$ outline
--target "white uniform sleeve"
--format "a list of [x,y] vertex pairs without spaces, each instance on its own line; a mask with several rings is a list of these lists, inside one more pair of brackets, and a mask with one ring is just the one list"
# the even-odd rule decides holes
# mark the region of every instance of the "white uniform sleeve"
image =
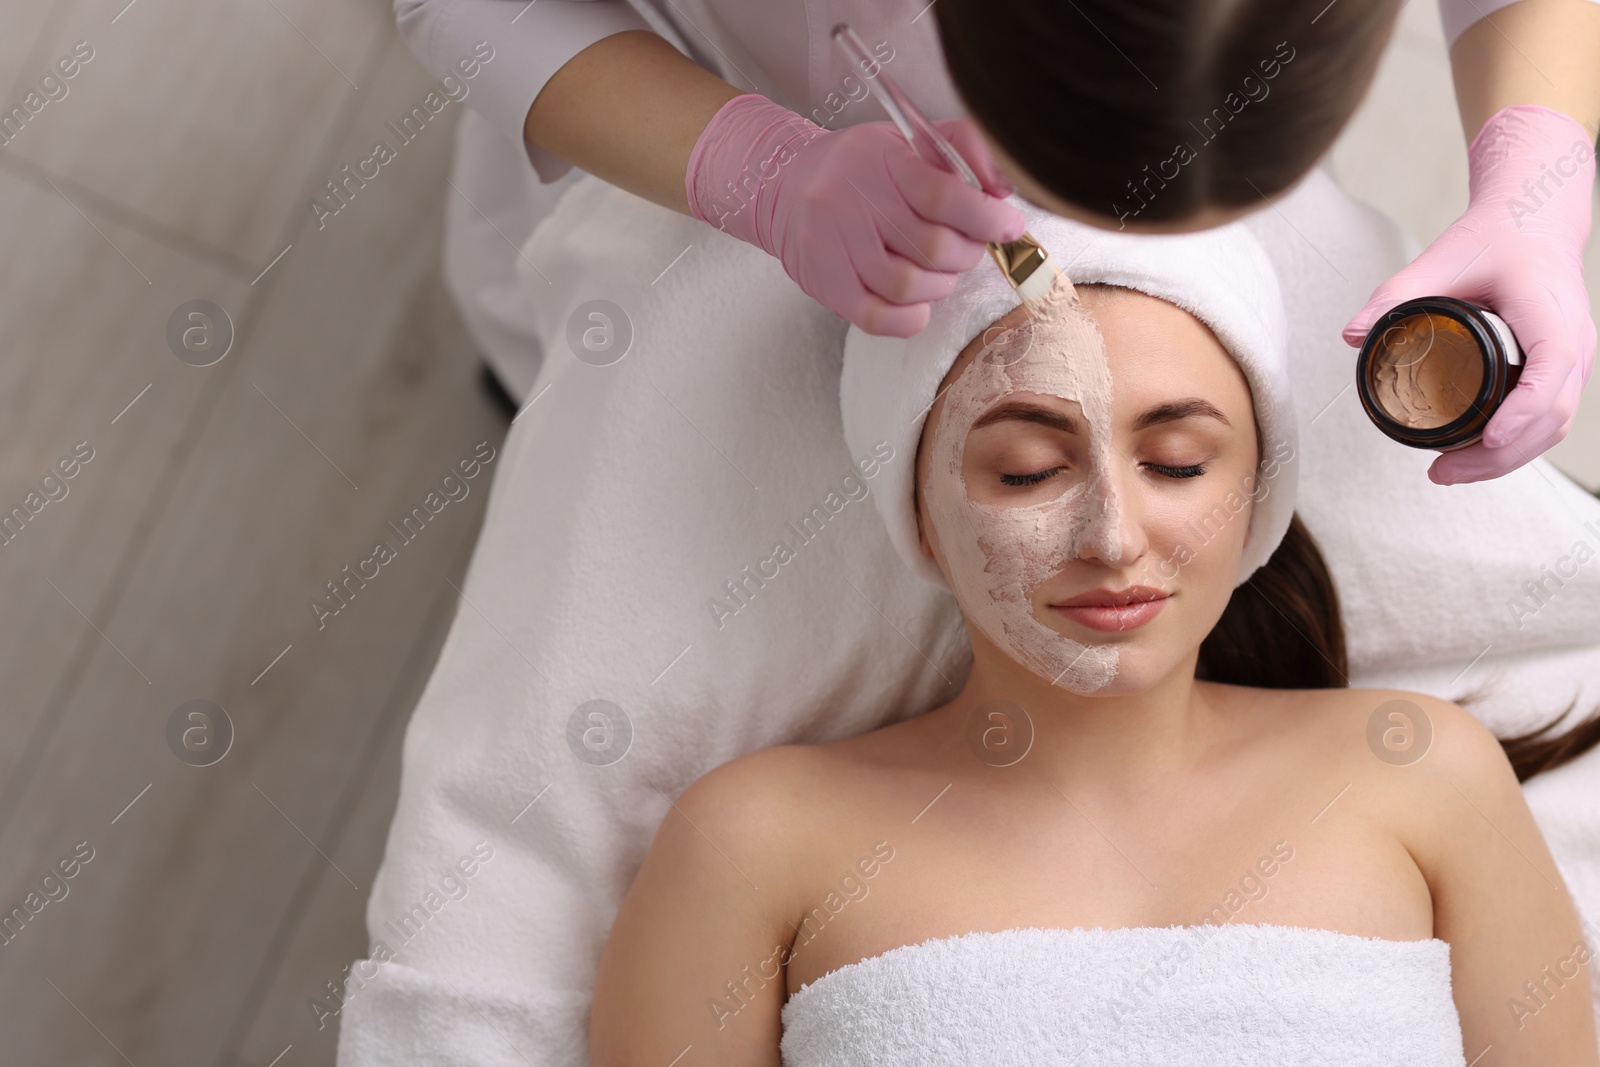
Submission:
[[[601,38],[630,29],[651,29],[645,20],[624,0],[433,0],[393,0],[398,29],[409,47],[430,72],[441,79],[449,73],[460,80],[459,62],[476,59],[474,49],[484,41],[493,51],[491,60],[480,64],[464,102],[486,117],[496,129],[520,144],[528,108],[550,77],[571,58]],[[542,183],[553,182],[572,168],[569,162],[532,145],[525,145],[530,160]]]
[[1439,0],[1439,6],[1447,47],[1452,47],[1458,37],[1472,24],[1517,0]]

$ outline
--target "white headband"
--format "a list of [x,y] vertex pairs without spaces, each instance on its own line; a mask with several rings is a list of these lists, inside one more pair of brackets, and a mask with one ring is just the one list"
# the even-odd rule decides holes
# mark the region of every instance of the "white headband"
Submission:
[[[1134,289],[1170,302],[1205,323],[1240,366],[1251,388],[1261,439],[1256,498],[1236,585],[1265,563],[1282,540],[1293,514],[1297,475],[1297,426],[1287,367],[1287,324],[1277,275],[1267,255],[1243,222],[1182,234],[1133,234],[1106,230],[1054,216],[1015,196],[1008,201],[1024,213],[1029,229],[1074,283],[1101,283]],[[872,335],[852,326],[846,337],[840,399],[845,436],[852,455],[864,455],[885,439],[895,448],[894,461],[884,465],[872,495],[898,552],[915,574],[948,589],[936,563],[919,551],[913,492],[915,458],[924,423],[941,381],[969,341],[1018,304],[1018,296],[987,257],[977,268],[962,275],[952,296],[933,304],[930,325],[910,339]]]

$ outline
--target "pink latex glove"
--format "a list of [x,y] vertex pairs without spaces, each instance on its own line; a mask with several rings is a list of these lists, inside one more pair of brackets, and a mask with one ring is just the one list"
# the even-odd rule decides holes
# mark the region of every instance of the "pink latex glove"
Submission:
[[1595,174],[1593,139],[1576,119],[1546,107],[1518,105],[1501,109],[1487,121],[1468,149],[1470,202],[1465,214],[1428,246],[1415,261],[1377,289],[1365,307],[1343,329],[1344,340],[1358,347],[1375,318],[1404,300],[1427,295],[1450,295],[1490,309],[1507,321],[1524,352],[1526,362],[1517,384],[1486,426],[1481,442],[1439,455],[1429,470],[1431,480],[1442,485],[1500,477],[1543,453],[1567,435],[1593,364],[1597,337],[1584,280],[1582,254],[1591,224],[1591,189]]
[[966,118],[934,123],[970,164],[985,190],[974,189],[953,173],[920,160],[891,122],[869,122],[831,132],[757,94],[744,94],[724,103],[695,143],[684,178],[692,215],[774,255],[802,290],[836,314],[873,334],[908,337],[929,322],[930,302],[950,295],[960,272],[974,268],[986,253],[985,242],[1015,239],[1026,230],[1022,214],[1000,199],[1013,191],[994,162],[976,127]]

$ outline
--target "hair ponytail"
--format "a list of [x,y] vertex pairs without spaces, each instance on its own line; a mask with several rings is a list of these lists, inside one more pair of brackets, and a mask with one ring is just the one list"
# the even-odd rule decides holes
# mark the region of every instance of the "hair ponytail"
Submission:
[[1314,540],[1296,513],[1292,518],[1286,535],[1266,564],[1235,590],[1220,619],[1200,646],[1196,677],[1208,681],[1267,688],[1339,688],[1348,686],[1347,654],[1336,585]]
[[[1339,688],[1348,686],[1348,659],[1336,585],[1314,539],[1296,514],[1282,542],[1265,565],[1236,589],[1217,624],[1199,647],[1196,678],[1221,683],[1267,688]],[[1546,725],[1500,742],[1520,782],[1573,760],[1600,743],[1600,709],[1562,735],[1551,732],[1574,711],[1575,703]],[[1476,698],[1462,698],[1463,705]]]

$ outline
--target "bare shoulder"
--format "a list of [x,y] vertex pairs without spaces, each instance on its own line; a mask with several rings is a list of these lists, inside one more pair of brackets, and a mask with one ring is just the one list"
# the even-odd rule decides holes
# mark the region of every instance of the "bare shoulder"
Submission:
[[[1556,1003],[1526,998],[1513,976],[1548,974],[1551,960],[1570,959],[1574,952],[1587,953],[1577,913],[1558,867],[1527,804],[1518,778],[1497,737],[1471,714],[1453,702],[1413,692],[1369,689],[1345,691],[1339,713],[1349,719],[1342,733],[1348,738],[1358,727],[1367,758],[1357,782],[1364,795],[1358,802],[1405,847],[1428,886],[1434,936],[1451,944],[1452,984],[1468,1051],[1494,1047],[1500,1063],[1595,1063],[1594,1023],[1587,988]],[[1539,1026],[1525,1026],[1526,1018],[1538,1012]]]
[[925,715],[887,725],[859,735],[825,743],[780,745],[757,751],[718,766],[695,782],[683,796],[696,803],[710,803],[728,810],[730,819],[750,819],[750,829],[773,828],[774,824],[798,815],[801,821],[814,823],[828,811],[848,811],[859,803],[867,790],[859,788],[866,779],[880,780],[921,765],[928,743]]
[[842,851],[859,850],[860,841],[890,813],[897,815],[909,798],[929,792],[930,736],[920,718],[891,724],[860,735],[827,743],[783,745],[761,750],[719,766],[695,782],[675,803],[680,812],[713,839],[729,840],[795,885],[813,884],[818,871],[832,871]]
[[1497,737],[1470,713],[1454,702],[1421,693],[1386,689],[1330,690],[1325,728],[1330,729],[1352,778],[1372,799],[1368,809],[1379,811],[1430,881],[1441,871],[1471,860],[1459,854],[1464,841],[1477,839],[1477,831],[1513,815],[1517,823],[1532,823],[1516,775]]
[[1345,795],[1403,842],[1420,864],[1485,802],[1502,809],[1523,804],[1519,784],[1499,740],[1470,713],[1455,703],[1422,693],[1376,688],[1281,690],[1216,687],[1215,693],[1239,719],[1238,733],[1265,747],[1261,750],[1275,760],[1286,759],[1329,786],[1350,791]]
[[803,877],[811,861],[826,850],[833,821],[827,814],[847,803],[849,774],[838,750],[834,746],[794,744],[763,749],[724,763],[702,776],[672,802],[674,810],[664,822],[658,845],[672,846],[665,840],[668,825],[677,823],[675,834],[685,847],[697,847],[690,837],[714,844],[742,867],[749,866],[748,876],[782,901],[785,887]]
[[1425,767],[1438,775],[1475,781],[1507,780],[1515,787],[1515,775],[1497,737],[1472,714],[1451,701],[1416,692],[1386,689],[1336,689],[1331,713],[1340,724],[1342,733],[1376,759],[1376,767]]
[[812,782],[815,753],[798,745],[761,751],[714,768],[669,802],[654,840],[619,909],[599,961],[590,1023],[591,1061],[597,1066],[671,1062],[690,1043],[700,1063],[777,1064],[785,984],[775,979],[786,963],[794,935],[789,918],[798,908],[799,889],[813,867],[811,840],[818,835],[804,815],[819,786]]
[[1323,750],[1332,758],[1364,765],[1381,774],[1384,768],[1401,768],[1428,763],[1431,767],[1474,778],[1514,775],[1497,738],[1470,713],[1455,703],[1418,692],[1373,688],[1297,690],[1267,690],[1217,686],[1242,709],[1249,708],[1258,716],[1257,724]]
[[694,782],[674,803],[682,811],[741,838],[759,838],[793,831],[793,817],[828,789],[836,764],[823,746],[795,744],[762,749],[717,766]]

